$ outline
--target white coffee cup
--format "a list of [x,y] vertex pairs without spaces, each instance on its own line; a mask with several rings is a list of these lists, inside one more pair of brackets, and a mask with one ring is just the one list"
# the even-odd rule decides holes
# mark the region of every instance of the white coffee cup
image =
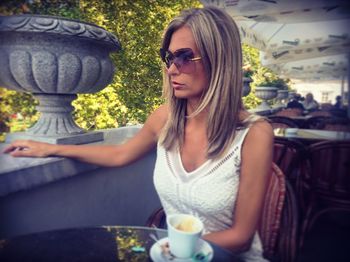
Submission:
[[167,216],[168,235],[169,243],[169,247],[172,254],[179,258],[190,258],[194,254],[198,241],[201,236],[203,228],[203,223],[197,217],[187,214],[173,214]]

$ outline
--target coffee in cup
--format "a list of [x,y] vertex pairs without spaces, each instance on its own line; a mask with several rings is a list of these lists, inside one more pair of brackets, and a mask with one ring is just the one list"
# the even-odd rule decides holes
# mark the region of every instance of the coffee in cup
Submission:
[[187,214],[175,214],[167,216],[168,233],[169,243],[169,247],[172,254],[179,258],[190,258],[195,252],[198,241],[201,236],[203,229],[203,223],[197,217]]

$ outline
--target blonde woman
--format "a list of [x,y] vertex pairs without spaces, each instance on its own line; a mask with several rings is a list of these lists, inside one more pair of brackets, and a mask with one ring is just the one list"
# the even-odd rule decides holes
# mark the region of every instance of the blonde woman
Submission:
[[[207,7],[200,9],[192,9],[184,11],[170,23],[165,32],[160,52],[164,65],[164,92],[167,102],[152,113],[138,134],[123,145],[55,145],[31,141],[15,141],[5,151],[14,156],[28,156],[43,157],[55,155],[75,158],[79,160],[104,166],[121,166],[133,162],[157,146],[157,158],[154,173],[154,183],[166,214],[179,213],[189,213],[199,217],[204,223],[204,238],[234,252],[240,252],[248,260],[263,260],[261,243],[257,231],[257,227],[267,186],[272,159],[273,132],[271,126],[265,121],[246,112],[242,105],[242,58],[239,32],[236,25],[230,16],[219,9],[212,7]],[[26,150],[15,150],[19,148]]]

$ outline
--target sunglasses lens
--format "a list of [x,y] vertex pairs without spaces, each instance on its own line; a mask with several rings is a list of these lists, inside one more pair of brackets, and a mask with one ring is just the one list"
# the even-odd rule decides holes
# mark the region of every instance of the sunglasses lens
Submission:
[[191,71],[191,67],[192,69],[194,66],[194,62],[193,64],[191,60],[194,56],[192,50],[188,50],[180,53],[177,55],[174,62],[178,69],[182,72],[187,73]]
[[191,60],[194,56],[193,51],[190,49],[181,49],[175,52],[174,54],[169,51],[163,51],[163,49],[161,49],[161,57],[167,68],[169,69],[172,64],[174,63],[178,70],[183,73],[190,73],[192,72],[194,68],[194,64]]

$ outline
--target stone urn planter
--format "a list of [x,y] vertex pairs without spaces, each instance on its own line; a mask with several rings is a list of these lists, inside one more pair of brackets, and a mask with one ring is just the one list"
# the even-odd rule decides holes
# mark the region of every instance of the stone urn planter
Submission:
[[288,100],[290,100],[294,98],[295,97],[297,93],[292,91],[291,90],[288,94]]
[[114,73],[114,67],[109,55],[120,49],[119,41],[115,36],[102,28],[92,24],[59,17],[34,15],[18,15],[14,16],[0,16],[0,86],[22,92],[31,92],[40,103],[37,108],[40,113],[40,118],[34,126],[23,133],[7,134],[6,142],[16,139],[30,139],[60,144],[75,144],[86,143],[103,140],[103,132],[87,132],[75,124],[71,114],[73,109],[71,102],[76,98],[78,93],[95,93],[106,87],[112,80]]
[[285,107],[286,106],[289,92],[288,90],[279,90],[277,91],[277,95],[276,99],[277,101],[275,105],[273,106],[277,108],[281,107]]
[[249,77],[243,77],[243,83],[242,96],[244,97],[248,95],[250,93],[251,89],[250,84],[253,80]]
[[257,86],[255,89],[255,95],[259,98],[263,100],[262,103],[255,109],[259,110],[263,111],[264,110],[268,110],[272,108],[268,105],[267,101],[272,99],[276,97],[278,88],[274,87],[266,86]]

